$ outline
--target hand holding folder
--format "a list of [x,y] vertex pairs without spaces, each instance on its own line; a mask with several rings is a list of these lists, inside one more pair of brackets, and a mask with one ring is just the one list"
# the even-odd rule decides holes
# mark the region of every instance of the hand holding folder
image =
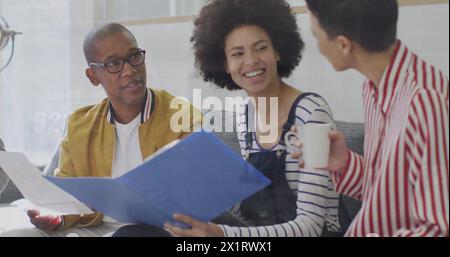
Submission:
[[80,201],[94,209],[120,222],[146,224],[162,227],[165,221],[174,222],[172,218],[174,213],[182,213],[204,222],[208,222],[229,209],[235,204],[245,199],[270,184],[269,180],[250,164],[243,159],[216,136],[210,133],[200,132],[194,133],[177,144],[119,178],[69,178],[45,177],[50,181],[71,194]]

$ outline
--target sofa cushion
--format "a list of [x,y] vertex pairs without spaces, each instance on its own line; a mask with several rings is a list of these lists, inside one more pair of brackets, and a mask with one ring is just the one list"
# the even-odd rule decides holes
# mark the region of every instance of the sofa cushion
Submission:
[[9,182],[3,191],[0,195],[0,204],[10,203],[16,200],[24,198],[22,194],[11,180]]
[[347,146],[353,151],[357,153],[362,155],[363,154],[364,142],[364,124],[362,123],[345,122],[341,121],[336,121],[336,123],[337,129],[343,133],[346,139]]
[[237,134],[234,132],[214,132],[217,136],[223,140],[225,144],[226,144],[237,153],[240,155],[241,155],[240,146],[237,138]]
[[[345,122],[341,121],[336,121],[337,129],[343,133],[346,139],[347,146],[354,152],[362,155],[364,147],[364,124],[360,123]],[[361,201],[352,198],[345,195],[340,195],[340,203],[339,214],[340,218],[341,226],[345,231],[348,227],[361,207]]]

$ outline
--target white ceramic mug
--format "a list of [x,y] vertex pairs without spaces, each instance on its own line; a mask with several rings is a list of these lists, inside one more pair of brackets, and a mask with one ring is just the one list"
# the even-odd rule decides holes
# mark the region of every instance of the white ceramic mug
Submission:
[[329,134],[331,131],[331,126],[328,124],[306,124],[306,125],[299,127],[297,133],[290,131],[286,133],[285,138],[286,146],[289,152],[293,152],[296,147],[294,146],[294,142],[297,141],[301,142],[303,145],[302,149],[303,155],[303,160],[305,164],[305,168],[324,168],[328,167],[329,156],[330,150],[330,141]]

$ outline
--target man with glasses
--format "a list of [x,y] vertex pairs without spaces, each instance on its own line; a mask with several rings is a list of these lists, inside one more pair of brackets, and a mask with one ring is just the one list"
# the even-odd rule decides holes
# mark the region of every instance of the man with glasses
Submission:
[[[88,65],[86,75],[94,86],[102,85],[108,97],[96,105],[82,108],[74,112],[69,119],[65,136],[61,145],[59,166],[55,172],[55,176],[70,177],[118,177],[139,165],[156,151],[174,140],[183,138],[193,131],[194,124],[200,124],[191,117],[201,117],[193,114],[194,110],[191,105],[190,112],[191,121],[189,131],[175,132],[170,128],[170,118],[175,113],[179,113],[180,109],[170,109],[170,103],[174,97],[165,91],[160,91],[147,88],[145,58],[146,51],[139,48],[135,38],[131,32],[120,24],[111,23],[102,26],[89,33],[84,42],[84,52]],[[47,231],[51,231],[75,227],[86,227],[100,224],[102,220],[102,214],[98,213],[84,215],[48,216],[41,216],[38,210],[29,210],[28,214],[32,223],[38,228]]]

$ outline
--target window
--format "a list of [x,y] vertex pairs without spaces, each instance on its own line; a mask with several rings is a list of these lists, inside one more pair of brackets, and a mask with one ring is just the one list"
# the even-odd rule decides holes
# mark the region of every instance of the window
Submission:
[[34,163],[41,165],[45,164],[61,139],[64,127],[65,116],[70,111],[70,72],[71,62],[70,53],[71,43],[69,5],[70,0],[43,0],[39,1],[21,0],[0,1],[0,15],[7,20],[11,28],[24,34],[16,37],[15,44],[15,53],[11,63],[0,75],[0,134],[8,150],[25,152]]
[[[113,21],[120,22],[128,22],[161,18],[185,16],[193,16],[197,14],[203,5],[209,1],[207,0],[154,0],[150,1],[146,0],[96,0],[96,5],[95,3],[96,22],[109,22]],[[305,4],[304,0],[288,0],[287,2],[292,6],[304,6]]]
[[154,0],[150,1],[146,0],[96,0],[96,22],[124,21],[148,19],[159,18],[163,17],[184,16],[195,15],[208,0]]

